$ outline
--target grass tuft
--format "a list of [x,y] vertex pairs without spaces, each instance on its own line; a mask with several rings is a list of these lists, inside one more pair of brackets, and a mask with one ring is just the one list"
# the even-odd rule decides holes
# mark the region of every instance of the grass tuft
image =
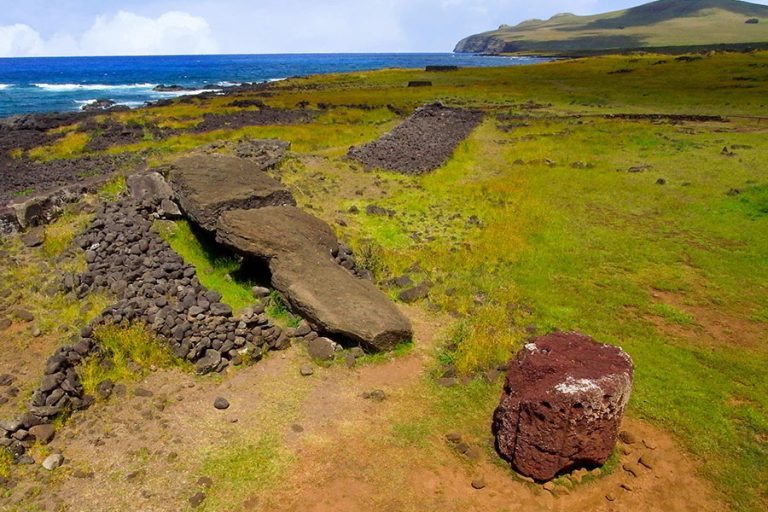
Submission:
[[133,381],[140,378],[151,370],[152,365],[159,368],[182,367],[186,368],[188,365],[174,357],[167,345],[153,336],[143,324],[135,324],[128,327],[123,327],[111,325],[101,326],[94,331],[94,338],[103,349],[104,356],[103,360],[97,356],[90,357],[79,369],[79,373],[85,392],[89,394],[94,394],[99,383],[107,379],[117,382]]

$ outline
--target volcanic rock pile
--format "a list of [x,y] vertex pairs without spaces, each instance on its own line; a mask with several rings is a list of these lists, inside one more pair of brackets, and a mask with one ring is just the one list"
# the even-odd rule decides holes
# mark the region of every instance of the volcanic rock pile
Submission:
[[420,174],[431,171],[441,166],[450,158],[458,144],[465,139],[482,120],[484,114],[480,111],[446,107],[436,103],[418,109],[404,122],[398,126],[391,132],[372,142],[361,146],[354,146],[349,149],[348,157],[361,162],[367,167],[384,169],[411,174]]
[[577,333],[554,333],[536,339],[525,346],[510,363],[500,403],[494,414],[493,427],[498,452],[522,474],[540,481],[549,480],[562,471],[577,467],[603,464],[611,454],[616,442],[623,413],[630,396],[633,377],[633,364],[628,355],[618,347],[600,344],[588,337]]

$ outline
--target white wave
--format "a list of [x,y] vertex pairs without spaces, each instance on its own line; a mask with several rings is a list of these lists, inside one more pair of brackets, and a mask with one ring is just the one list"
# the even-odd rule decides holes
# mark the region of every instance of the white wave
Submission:
[[0,83],[0,90],[4,90],[9,88],[14,86],[12,85],[14,84],[6,84]]
[[271,79],[267,79],[266,82],[278,82],[287,80],[289,78],[273,78]]
[[61,92],[83,90],[108,90],[131,89],[151,89],[157,85],[155,84],[146,83],[140,84],[119,84],[115,85],[101,84],[61,84],[39,83],[35,83],[34,86],[47,91],[56,92]]
[[243,85],[243,83],[239,82],[224,81],[220,81],[215,84],[219,87],[234,87]]
[[97,99],[89,99],[87,100],[74,100],[75,103],[83,106],[92,104],[98,101]]
[[117,102],[116,105],[122,106],[126,106],[130,108],[142,107],[146,105],[146,101],[124,101],[122,102]]

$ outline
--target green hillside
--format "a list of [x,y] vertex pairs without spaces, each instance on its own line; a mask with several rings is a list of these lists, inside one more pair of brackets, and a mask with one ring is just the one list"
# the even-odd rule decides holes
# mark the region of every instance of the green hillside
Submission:
[[630,49],[667,49],[699,47],[727,47],[768,46],[768,6],[733,0],[660,0],[629,9],[590,16],[579,16],[568,13],[558,14],[547,20],[529,20],[514,26],[503,25],[497,30],[471,36],[459,42],[454,51],[465,53],[528,53],[568,55]]

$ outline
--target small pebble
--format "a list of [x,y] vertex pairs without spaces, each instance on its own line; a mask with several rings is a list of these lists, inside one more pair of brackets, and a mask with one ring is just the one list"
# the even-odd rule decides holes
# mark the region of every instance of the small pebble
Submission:
[[471,484],[473,488],[478,490],[482,489],[486,487],[486,483],[484,478],[482,477],[478,477],[474,479],[473,479],[471,483]]
[[196,508],[200,506],[203,502],[205,499],[205,494],[201,492],[197,492],[192,496],[188,500],[192,508]]
[[222,397],[217,397],[214,402],[214,407],[219,410],[225,410],[229,408],[230,404],[227,399],[226,399]]
[[300,369],[300,374],[303,376],[310,376],[314,374],[314,371],[311,365],[303,365]]
[[451,432],[447,434],[446,435],[446,439],[450,442],[456,444],[462,441],[462,436],[460,433],[456,432]]

